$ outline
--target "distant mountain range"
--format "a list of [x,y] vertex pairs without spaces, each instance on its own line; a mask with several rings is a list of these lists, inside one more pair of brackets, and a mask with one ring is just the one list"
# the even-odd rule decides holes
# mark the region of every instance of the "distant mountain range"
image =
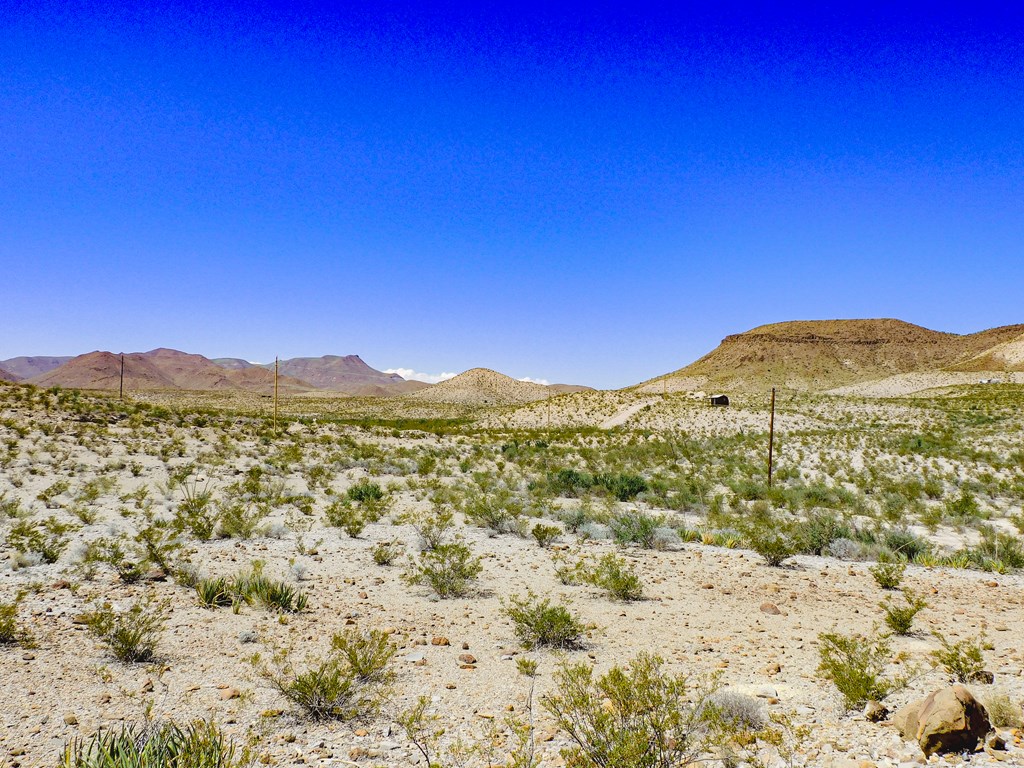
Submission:
[[[279,387],[284,394],[321,391],[373,397],[404,395],[439,388],[438,395],[428,399],[436,402],[512,404],[588,388],[572,385],[553,385],[549,387],[516,380],[492,371],[486,371],[485,381],[476,374],[484,369],[475,369],[440,385],[407,380],[396,374],[379,371],[369,366],[357,355],[340,356],[329,355],[317,358],[292,358],[278,361]],[[124,385],[127,391],[152,390],[242,391],[270,394],[274,386],[274,363],[258,364],[238,358],[209,359],[201,355],[163,348],[124,354]],[[117,390],[120,385],[122,355],[103,351],[96,351],[75,357],[20,357],[0,362],[0,380],[28,382],[46,387],[56,386],[81,389]],[[475,394],[468,391],[475,386],[481,391]]]
[[[417,391],[431,386],[422,382],[405,380],[400,375],[381,372],[369,366],[357,355],[340,356],[328,355],[316,358],[304,357],[279,360],[279,373],[308,383],[314,388],[341,392],[361,396],[385,396]],[[244,370],[258,367],[273,371],[274,363],[260,364],[253,363],[237,358],[215,358],[211,362],[230,370]]]
[[[925,373],[941,374],[940,379],[969,381],[973,374],[1024,374],[1024,325],[1004,326],[966,335],[940,332],[895,319],[783,321],[725,337],[717,348],[686,367],[636,385],[633,389],[651,393],[688,390],[756,391],[774,387],[808,391],[825,391]],[[334,392],[357,396],[406,396],[420,401],[480,405],[514,405],[590,388],[572,385],[543,385],[521,381],[487,369],[475,368],[434,386],[371,368],[358,355],[290,358],[279,361],[280,386],[285,393]],[[236,358],[211,359],[170,349],[125,354],[125,386],[129,391],[162,389],[273,392],[273,363],[257,364]],[[20,357],[0,361],[0,380],[85,389],[117,389],[120,376],[120,355],[98,351],[75,357]]]

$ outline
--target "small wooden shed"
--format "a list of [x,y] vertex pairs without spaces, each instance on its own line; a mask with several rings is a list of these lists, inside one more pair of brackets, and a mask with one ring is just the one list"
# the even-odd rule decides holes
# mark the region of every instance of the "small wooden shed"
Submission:
[[710,405],[720,407],[728,407],[730,403],[727,395],[721,394],[715,394],[710,397]]

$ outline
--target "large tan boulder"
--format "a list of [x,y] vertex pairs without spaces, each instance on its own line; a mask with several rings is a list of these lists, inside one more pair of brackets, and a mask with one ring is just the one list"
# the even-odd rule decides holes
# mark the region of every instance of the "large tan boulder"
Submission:
[[898,710],[892,717],[892,723],[900,733],[905,740],[916,740],[919,723],[919,716],[924,700],[922,699],[908,704]]
[[[993,728],[985,707],[962,685],[957,684],[934,692],[924,699],[916,713],[917,727],[915,736],[926,757],[938,752],[957,752],[975,749]],[[908,716],[906,726],[910,725],[911,720]]]

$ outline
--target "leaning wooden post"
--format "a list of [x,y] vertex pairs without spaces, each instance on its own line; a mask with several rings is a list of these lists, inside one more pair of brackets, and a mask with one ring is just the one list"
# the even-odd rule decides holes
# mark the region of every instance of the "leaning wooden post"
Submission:
[[279,388],[278,384],[279,372],[279,358],[275,356],[275,368],[274,391],[274,431],[276,436],[278,423],[278,404]]
[[123,400],[124,388],[124,357],[123,352],[120,356],[120,374],[119,395],[119,399]]
[[772,488],[773,458],[774,430],[775,395],[776,393],[774,386],[771,391],[770,419],[769,432],[768,469],[768,487]]

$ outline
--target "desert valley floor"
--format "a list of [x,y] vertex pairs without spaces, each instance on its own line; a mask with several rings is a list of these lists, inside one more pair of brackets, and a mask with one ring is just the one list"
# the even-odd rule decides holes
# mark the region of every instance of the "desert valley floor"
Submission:
[[[686,697],[696,702],[706,693],[731,717],[728,728],[692,725],[703,756],[729,765],[892,766],[919,764],[1024,764],[1020,733],[1024,658],[1024,515],[1024,389],[1011,381],[983,386],[969,377],[920,392],[779,393],[773,485],[766,480],[768,400],[764,392],[738,395],[729,408],[710,408],[702,396],[655,386],[612,392],[573,392],[521,405],[289,394],[274,427],[272,401],[260,395],[172,392],[108,394],[0,383],[0,598],[7,635],[0,649],[0,766],[54,766],[68,743],[130,722],[210,720],[262,765],[426,765],[416,738],[433,744],[436,765],[505,765],[533,744],[532,765],[563,765],[572,742],[550,707],[572,665],[592,666],[596,677],[645,653],[661,657],[665,674],[689,676]],[[873,723],[841,694],[821,666],[824,635],[858,637],[881,658],[876,694],[890,713],[953,680],[934,652],[953,646],[979,649],[984,674],[967,686],[988,708],[1006,748],[927,758],[886,719]],[[316,716],[284,691],[303,673],[340,654],[346,638],[378,638],[389,658],[362,716]],[[567,607],[580,632],[562,649],[524,643],[515,607],[544,605]],[[139,663],[118,660],[101,625],[127,617],[139,627],[156,616],[153,654]],[[906,634],[892,632],[885,611],[919,601]],[[880,587],[880,563],[888,569],[905,592]],[[272,595],[238,587],[263,579]]]

